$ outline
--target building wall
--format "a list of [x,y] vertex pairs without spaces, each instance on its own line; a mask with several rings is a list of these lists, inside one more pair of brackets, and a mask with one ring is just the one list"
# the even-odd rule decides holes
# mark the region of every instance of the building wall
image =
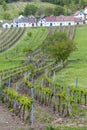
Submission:
[[84,14],[87,14],[87,8],[84,9]]
[[83,21],[85,19],[85,15],[82,13],[81,14],[77,14],[79,15],[73,17],[77,18],[81,18]]
[[6,23],[6,24],[1,25],[4,27],[2,28],[10,28],[11,26],[10,25]]

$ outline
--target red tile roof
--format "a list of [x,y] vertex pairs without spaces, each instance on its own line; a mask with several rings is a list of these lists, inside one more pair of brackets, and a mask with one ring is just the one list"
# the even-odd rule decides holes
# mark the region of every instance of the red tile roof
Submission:
[[74,21],[77,22],[82,22],[84,21],[80,18],[74,18]]
[[62,22],[63,21],[74,21],[74,16],[65,16],[61,15],[57,17],[57,20]]
[[47,16],[49,17],[45,17],[47,23],[48,22],[58,22],[57,17],[55,16]]
[[75,12],[74,15],[75,16],[77,16],[81,11],[79,11],[79,10]]
[[87,9],[87,6],[84,8]]
[[74,21],[74,16],[65,16],[64,19],[64,21]]
[[57,16],[57,20],[60,21],[64,21],[65,16],[63,15],[59,15],[61,16]]
[[55,16],[45,17],[46,22],[82,22],[84,21],[80,18],[76,18],[72,15],[73,16],[67,16],[61,15],[59,16]]
[[28,17],[28,18],[29,23],[33,23],[32,24],[36,23],[36,18],[32,15]]

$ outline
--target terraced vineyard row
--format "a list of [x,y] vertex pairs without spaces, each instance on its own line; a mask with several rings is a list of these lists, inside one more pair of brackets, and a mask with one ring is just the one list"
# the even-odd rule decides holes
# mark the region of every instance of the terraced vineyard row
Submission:
[[[66,91],[63,87],[64,86],[60,86],[58,82],[57,82],[54,77],[54,79],[48,77],[46,72],[46,74],[44,76],[43,74],[42,84],[36,84],[34,85],[35,93],[34,97],[35,99],[36,100],[43,105],[43,104],[49,107],[50,108],[48,109],[53,108],[53,111],[56,112],[60,113],[61,115],[66,116],[72,114],[74,107],[77,107],[77,104],[82,105],[83,103],[86,107],[87,103],[87,89],[81,88],[75,87],[77,86],[68,87]],[[27,92],[29,92],[29,91],[32,86],[32,81],[28,79],[32,79],[28,77],[30,76],[29,75],[25,77],[24,81],[25,85],[26,86],[23,86],[28,88]]]
[[0,53],[1,53],[5,51],[10,48],[10,47],[16,43],[17,43],[17,41],[21,38],[25,31],[25,28],[19,28],[17,29],[6,29],[8,30],[4,33],[2,32],[0,36]]

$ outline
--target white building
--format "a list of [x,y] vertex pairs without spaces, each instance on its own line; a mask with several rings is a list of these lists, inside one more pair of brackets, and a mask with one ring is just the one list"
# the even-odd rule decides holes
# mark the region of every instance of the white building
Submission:
[[3,28],[11,28],[11,25],[9,23],[5,23],[1,26],[3,26]]
[[13,25],[14,23],[13,27],[18,27],[16,28],[21,27],[28,27],[29,25],[28,18],[21,15],[21,17],[20,15],[17,19],[16,17],[13,21]]
[[3,23],[3,20],[0,20],[0,23]]
[[85,20],[85,17],[84,10],[80,11],[76,11],[74,15],[72,15],[76,18],[82,18],[80,19]]
[[53,16],[48,16],[43,18],[42,18],[38,21],[37,26],[48,26],[46,27],[53,26],[58,26],[58,22],[57,17]]
[[85,19],[87,19],[87,6],[86,6],[83,11],[85,16]]
[[28,17],[29,27],[36,27],[37,26],[36,22],[36,18],[32,15],[31,15]]
[[74,17],[72,16],[67,16],[61,15],[57,17],[59,27],[60,26],[71,26],[69,25],[73,26],[75,24],[74,19]]

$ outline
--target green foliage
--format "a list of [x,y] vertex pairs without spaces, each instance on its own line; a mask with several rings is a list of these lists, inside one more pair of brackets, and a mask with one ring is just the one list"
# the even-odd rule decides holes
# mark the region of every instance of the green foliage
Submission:
[[86,130],[87,128],[86,126],[81,127],[77,126],[79,127],[66,126],[62,126],[64,125],[56,127],[52,126],[47,126],[45,130]]
[[30,38],[32,36],[32,32],[27,32],[27,34]]
[[52,96],[53,94],[53,90],[51,88],[47,87],[42,87],[42,93],[45,95]]
[[33,102],[33,99],[31,98],[29,98],[23,95],[18,94],[15,90],[11,89],[9,89],[5,88],[3,91],[4,98],[5,98],[7,94],[9,98],[8,100],[10,101],[14,100],[14,99],[20,103],[21,103],[21,106],[22,104],[25,108],[26,109],[30,110],[28,109],[30,109]]
[[68,39],[65,33],[55,33],[47,37],[43,44],[42,50],[46,53],[47,53],[54,58],[56,62],[58,62],[62,61],[64,65],[64,61],[67,60],[71,53],[76,49],[76,45],[75,44],[72,40]]
[[32,52],[31,48],[23,48],[23,52],[25,53],[29,53],[28,54]]
[[58,6],[54,8],[54,15],[57,16],[62,14],[62,16],[65,12],[64,8],[60,6]]
[[27,4],[25,8],[24,9],[24,15],[26,16],[31,15],[35,15],[36,12],[38,8],[34,5]]
[[2,2],[2,6],[4,10],[5,12],[7,8],[7,5],[5,1]]
[[47,130],[57,130],[51,126],[47,126],[46,129]]
[[11,20],[12,18],[11,14],[7,12],[6,11],[3,15],[3,19],[7,20]]
[[48,16],[55,14],[54,13],[54,9],[51,7],[47,7],[45,10],[45,15]]

